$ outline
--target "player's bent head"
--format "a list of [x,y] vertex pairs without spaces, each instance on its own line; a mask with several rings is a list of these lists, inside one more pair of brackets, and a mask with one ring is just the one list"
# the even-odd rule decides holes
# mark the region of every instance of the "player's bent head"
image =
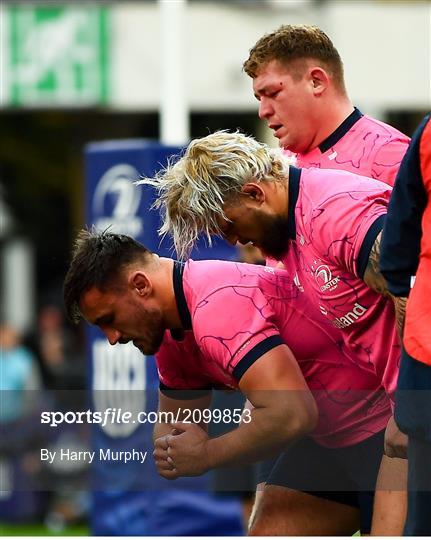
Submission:
[[181,258],[186,258],[201,233],[205,235],[211,246],[211,235],[223,234],[220,228],[220,219],[227,220],[224,210],[227,204],[237,204],[244,185],[250,182],[281,181],[288,176],[288,162],[279,149],[274,149],[242,133],[221,130],[205,137],[193,140],[179,159],[158,173],[155,178],[146,178],[137,183],[152,185],[157,189],[158,195],[155,207],[162,209],[162,224],[159,233],[172,235],[176,251]]
[[123,282],[122,270],[134,263],[146,264],[151,260],[153,253],[143,245],[131,237],[126,235],[113,233],[108,230],[102,231],[82,229],[77,235],[72,252],[72,259],[64,281],[63,292],[66,313],[71,321],[78,322],[81,317],[79,303],[84,293],[94,287],[102,291],[114,287],[119,290],[127,285]]
[[272,33],[266,34],[257,41],[250,51],[249,58],[243,63],[243,69],[251,78],[255,78],[263,67],[273,60],[277,61],[285,67],[294,79],[301,79],[305,72],[307,65],[307,60],[313,60],[327,72],[340,92],[345,93],[344,74],[343,65],[340,55],[329,37],[319,27],[306,25],[283,25]]

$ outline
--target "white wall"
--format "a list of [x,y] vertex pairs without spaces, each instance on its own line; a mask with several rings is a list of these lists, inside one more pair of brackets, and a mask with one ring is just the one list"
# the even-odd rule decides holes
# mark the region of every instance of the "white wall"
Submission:
[[431,11],[430,4],[413,2],[392,3],[384,2],[351,2],[332,2],[329,9],[330,34],[344,60],[347,84],[353,99],[367,107],[404,108],[428,108],[431,102],[430,78],[431,38]]
[[[251,91],[251,81],[240,69],[249,49],[262,34],[270,31],[285,23],[319,24],[330,36],[344,59],[347,85],[353,101],[369,112],[389,109],[425,109],[430,107],[431,8],[428,2],[333,1],[325,3],[319,9],[312,3],[299,8],[296,2],[281,0],[277,2],[232,4],[210,2],[206,4],[194,3],[188,5],[187,22],[187,68],[186,73],[189,102],[192,110],[257,110]],[[113,6],[112,29],[112,57],[113,61],[111,102],[113,106],[123,109],[156,110],[159,104],[161,69],[159,60],[160,40],[160,23],[157,4],[135,4],[123,2]]]

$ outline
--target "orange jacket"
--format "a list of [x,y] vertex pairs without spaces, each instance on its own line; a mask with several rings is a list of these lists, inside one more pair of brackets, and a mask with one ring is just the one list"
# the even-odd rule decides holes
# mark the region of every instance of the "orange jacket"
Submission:
[[416,278],[407,303],[405,328],[404,333],[404,345],[407,352],[414,358],[431,366],[431,119],[429,119],[422,133],[419,144],[419,157],[422,179],[428,198],[427,204],[422,217],[422,234],[418,269],[416,273]]

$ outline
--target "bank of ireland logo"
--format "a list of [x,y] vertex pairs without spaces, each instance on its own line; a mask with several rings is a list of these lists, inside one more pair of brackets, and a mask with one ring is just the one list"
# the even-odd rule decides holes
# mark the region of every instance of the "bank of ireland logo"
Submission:
[[133,184],[139,177],[139,173],[135,168],[128,164],[119,164],[110,168],[100,179],[95,190],[92,203],[93,207],[94,223],[97,229],[103,230],[109,227],[113,232],[130,235],[136,237],[142,234],[143,230],[143,219],[137,215],[141,199],[142,191]]
[[335,290],[339,281],[339,277],[333,277],[330,268],[326,265],[320,265],[315,269],[314,276],[316,281],[321,291],[324,292],[328,290],[331,291]]

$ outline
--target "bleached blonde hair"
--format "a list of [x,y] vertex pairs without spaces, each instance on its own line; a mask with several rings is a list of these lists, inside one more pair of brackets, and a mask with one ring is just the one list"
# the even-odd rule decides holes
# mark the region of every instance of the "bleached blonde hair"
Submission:
[[161,210],[162,224],[159,230],[159,235],[171,234],[179,258],[186,258],[202,232],[211,246],[211,234],[222,234],[219,224],[220,217],[227,220],[224,210],[225,205],[234,202],[241,192],[243,185],[249,182],[280,181],[288,177],[288,163],[280,150],[271,148],[239,132],[232,133],[222,130],[201,138],[193,140],[179,159],[173,160],[153,178],[144,178],[136,183],[155,186],[158,196],[153,206]]

